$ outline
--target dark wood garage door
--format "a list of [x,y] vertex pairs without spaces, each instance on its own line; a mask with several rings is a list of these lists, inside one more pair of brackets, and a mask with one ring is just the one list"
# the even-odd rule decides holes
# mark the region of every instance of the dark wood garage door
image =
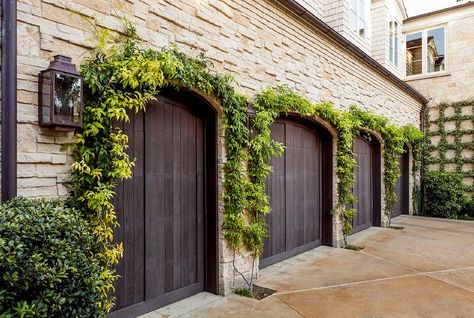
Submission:
[[[114,202],[117,212],[120,226],[115,233],[116,242],[123,242],[124,256],[118,267],[119,278],[115,285],[116,291],[116,304],[110,317],[133,317],[207,289],[215,289],[215,263],[211,258],[216,256],[215,249],[215,234],[215,205],[207,197],[215,196],[211,180],[215,159],[212,143],[212,121],[197,111],[202,105],[190,101],[162,97],[148,105],[146,113],[130,114],[132,121],[124,126],[124,131],[129,137],[129,154],[136,159],[133,178],[119,184]],[[205,238],[206,230],[210,236],[207,242]]]
[[397,203],[391,216],[391,217],[395,217],[404,214],[408,214],[409,206],[409,150],[405,147],[405,151],[399,158],[399,162],[401,175],[397,182],[396,187],[397,199]]
[[355,170],[356,181],[354,187],[354,194],[357,199],[355,207],[357,211],[356,215],[353,220],[353,233],[361,231],[375,225],[380,225],[380,153],[378,144],[374,141],[370,142],[363,138],[354,138],[354,153],[356,157],[357,166]]
[[269,177],[266,184],[271,203],[271,213],[267,215],[266,220],[268,225],[269,237],[265,239],[263,255],[260,260],[260,267],[264,267],[320,245],[323,239],[323,233],[330,232],[329,228],[324,228],[327,216],[326,210],[331,199],[327,197],[328,191],[332,184],[331,179],[323,169],[327,161],[327,143],[326,136],[322,137],[314,128],[299,122],[286,119],[280,119],[271,127],[272,139],[284,143],[285,151],[283,155],[272,160],[273,172]]

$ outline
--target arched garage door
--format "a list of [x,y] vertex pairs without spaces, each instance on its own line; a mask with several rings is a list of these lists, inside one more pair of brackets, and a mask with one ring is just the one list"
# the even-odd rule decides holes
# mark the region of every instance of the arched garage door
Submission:
[[268,177],[266,185],[271,203],[271,213],[267,215],[266,220],[268,225],[269,237],[265,239],[263,255],[260,260],[260,267],[264,267],[313,248],[322,244],[331,244],[332,220],[329,212],[332,206],[332,163],[331,159],[332,147],[332,137],[314,123],[297,118],[290,117],[277,120],[271,128],[272,138],[284,144],[285,150],[283,156],[272,159],[273,173]]
[[409,155],[409,151],[408,147],[405,147],[404,152],[399,158],[399,163],[401,175],[397,182],[396,187],[397,199],[397,203],[391,216],[392,218],[403,214],[409,214]]
[[380,144],[373,138],[369,141],[361,137],[354,138],[354,152],[356,159],[356,165],[355,173],[356,181],[354,187],[353,192],[357,200],[355,207],[357,211],[356,215],[353,220],[353,233],[359,232],[372,226],[380,226],[381,220],[381,174],[380,151]]
[[217,279],[216,274],[216,185],[215,124],[215,115],[199,100],[183,93],[179,95],[170,93],[149,104],[145,113],[130,114],[130,123],[124,125],[123,130],[129,137],[129,155],[136,160],[132,178],[119,184],[114,202],[120,225],[115,234],[116,242],[123,242],[124,256],[118,266],[117,272],[120,277],[115,285],[116,304],[110,317],[133,317],[205,290],[216,292]]

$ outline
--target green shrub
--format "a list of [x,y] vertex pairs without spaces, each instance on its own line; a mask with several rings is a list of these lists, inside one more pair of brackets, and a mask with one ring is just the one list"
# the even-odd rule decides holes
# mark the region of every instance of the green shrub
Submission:
[[99,306],[101,300],[100,285],[100,277],[102,270],[93,252],[95,240],[87,224],[75,210],[65,207],[63,202],[30,201],[24,198],[18,198],[0,205],[0,317],[105,317]]
[[474,199],[471,198],[471,199],[466,200],[466,201],[461,210],[460,214],[461,216],[474,219]]
[[438,217],[457,218],[466,201],[465,190],[463,183],[463,178],[462,174],[441,172],[428,172],[425,177],[425,183],[426,203],[425,214]]

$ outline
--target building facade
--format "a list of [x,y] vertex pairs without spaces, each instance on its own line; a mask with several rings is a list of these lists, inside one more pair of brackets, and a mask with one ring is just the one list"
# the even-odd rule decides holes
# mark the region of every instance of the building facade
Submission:
[[[74,64],[80,65],[83,58],[89,55],[94,46],[87,40],[94,35],[94,26],[87,21],[93,20],[97,27],[121,32],[123,16],[134,23],[146,46],[158,48],[174,45],[193,57],[203,53],[214,62],[217,69],[232,74],[240,91],[251,96],[268,87],[286,85],[314,102],[331,101],[337,109],[348,110],[351,104],[388,118],[397,125],[411,124],[420,127],[420,113],[426,100],[422,95],[401,80],[404,68],[401,35],[401,24],[406,15],[402,2],[395,0],[358,1],[338,0],[309,0],[287,1],[249,0],[174,1],[158,0],[92,0],[19,0],[17,12],[18,55],[17,90],[18,102],[17,145],[18,195],[37,198],[67,197],[69,189],[71,154],[65,146],[74,140],[74,133],[53,131],[38,126],[38,73],[46,68],[56,54],[71,56]],[[227,159],[224,141],[223,111],[219,105],[209,100],[208,105],[216,112],[217,142],[217,207],[215,211],[219,225],[223,219],[223,165]],[[220,233],[218,240],[217,288],[210,291],[226,294],[231,290],[236,274],[233,265],[233,254]],[[308,134],[308,141],[322,135],[330,146],[333,155],[327,166],[331,169],[331,194],[328,200],[335,204],[337,181],[335,166],[336,137],[329,130],[322,134]],[[332,236],[325,244],[339,247],[342,240],[342,226],[337,216],[331,216],[330,224]],[[313,127],[309,122],[297,123],[289,119],[280,121],[280,128],[300,135],[304,133],[301,127]],[[246,274],[251,270],[252,260],[244,254],[236,259],[238,268]],[[131,299],[121,300],[122,314],[144,300],[145,294]],[[380,225],[383,225],[383,192],[371,198],[379,207]],[[363,155],[371,152],[371,145],[362,143],[354,145]],[[167,97],[161,103],[180,108],[180,101]],[[384,165],[379,161],[376,179],[379,189]],[[127,252],[134,249],[133,243],[125,243],[125,258],[134,258]],[[362,220],[361,229],[373,225],[373,220]],[[301,250],[296,249],[289,251],[285,250],[282,257],[288,257]],[[369,162],[374,158],[379,158],[384,145],[379,145],[379,154],[367,157]],[[163,297],[173,299],[179,297],[164,293]],[[322,244],[314,239],[308,247]],[[202,284],[191,291],[202,291]],[[413,179],[410,173],[410,187],[413,187]],[[412,213],[410,205],[404,213]],[[423,89],[421,80],[416,86]],[[134,127],[129,134],[137,134]],[[121,195],[129,193],[125,187]],[[126,198],[122,198],[122,209]]]
[[474,183],[473,166],[474,154],[470,145],[474,140],[473,128],[474,129],[472,101],[474,97],[474,60],[470,53],[470,49],[474,44],[474,36],[470,27],[474,22],[474,2],[468,2],[442,10],[408,18],[404,21],[403,30],[406,41],[405,81],[425,95],[429,100],[426,117],[426,126],[431,144],[429,148],[430,158],[426,158],[429,171],[436,171],[459,172],[464,174],[465,184],[472,188]]

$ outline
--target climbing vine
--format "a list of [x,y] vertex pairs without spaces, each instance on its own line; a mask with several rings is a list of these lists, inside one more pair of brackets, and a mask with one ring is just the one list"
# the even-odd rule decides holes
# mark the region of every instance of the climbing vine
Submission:
[[118,181],[131,177],[134,161],[126,153],[128,138],[118,127],[118,123],[129,120],[128,112],[145,111],[148,102],[155,98],[161,88],[171,87],[177,90],[184,88],[215,97],[224,108],[227,157],[225,168],[225,217],[224,226],[226,239],[233,248],[238,249],[243,240],[245,197],[245,148],[248,134],[246,120],[247,101],[243,95],[237,94],[231,84],[231,78],[214,72],[210,63],[202,57],[193,59],[186,56],[175,48],[158,50],[142,48],[134,26],[125,22],[125,36],[113,35],[104,31],[97,35],[97,49],[93,55],[80,66],[88,96],[84,111],[83,130],[76,135],[76,143],[73,155],[75,161],[72,167],[72,190],[71,203],[80,209],[90,224],[99,244],[97,253],[102,265],[101,280],[98,284],[103,296],[103,301],[100,305],[105,312],[109,311],[113,302],[109,297],[116,275],[112,268],[118,262],[123,250],[122,246],[113,242],[113,231],[117,225],[115,209],[111,201],[115,193],[114,189]]
[[[355,177],[354,176],[355,161],[352,151],[352,123],[347,113],[337,110],[329,103],[314,104],[286,87],[278,87],[274,89],[267,89],[256,96],[252,103],[256,113],[255,118],[252,122],[253,137],[249,146],[248,172],[250,180],[250,186],[248,192],[248,208],[251,218],[259,228],[259,232],[266,235],[266,225],[264,221],[264,215],[270,212],[269,208],[268,197],[265,191],[265,180],[272,169],[269,163],[271,158],[284,152],[282,144],[272,140],[270,134],[270,127],[281,114],[294,112],[306,117],[316,117],[330,124],[337,133],[337,173],[339,181],[338,186],[338,204],[333,211],[342,211],[341,216],[343,224],[343,231],[345,235],[351,234],[352,226],[352,221],[355,211],[351,206],[356,202],[352,192]],[[257,251],[261,252],[263,248],[263,237],[259,237],[256,241]]]
[[390,123],[388,119],[359,109],[354,106],[347,112],[336,110],[331,103],[322,103],[314,104],[286,87],[279,87],[272,89],[268,89],[256,95],[252,103],[255,111],[255,117],[252,121],[251,129],[253,137],[249,144],[248,174],[250,182],[247,194],[247,207],[251,220],[254,225],[259,236],[252,237],[257,254],[263,250],[263,237],[267,235],[264,217],[269,212],[269,201],[265,189],[265,180],[272,169],[269,163],[271,158],[284,152],[283,145],[271,139],[270,128],[274,121],[282,114],[293,112],[306,117],[315,117],[330,124],[337,133],[337,174],[339,181],[337,191],[338,202],[333,212],[340,215],[343,226],[343,233],[345,237],[352,232],[352,221],[356,212],[353,207],[356,200],[352,192],[355,179],[355,167],[356,163],[352,148],[354,135],[358,135],[363,128],[380,134],[384,142],[383,153],[384,160],[385,212],[389,220],[397,199],[395,188],[397,181],[400,176],[399,157],[403,152],[404,145],[411,145],[414,150],[414,156],[417,161],[421,152],[419,144],[424,135],[413,125],[407,125],[400,128]]
[[[436,169],[443,172],[450,171],[460,173],[466,178],[470,178],[474,177],[474,170],[471,168],[474,163],[474,140],[471,139],[474,132],[474,100],[467,100],[453,103],[442,103],[436,107],[429,108],[426,113],[426,122],[429,128],[423,145],[424,149],[425,167],[429,170]],[[431,119],[429,115],[439,110],[439,116],[435,119]],[[471,192],[474,191],[474,183],[468,187],[467,191]],[[433,141],[438,138],[437,144]]]
[[355,134],[360,133],[364,128],[379,134],[383,141],[382,150],[384,162],[384,173],[383,178],[385,194],[384,196],[385,208],[385,215],[390,223],[390,216],[397,202],[396,184],[400,176],[399,157],[404,151],[404,145],[410,145],[414,150],[415,160],[418,160],[420,154],[419,145],[423,135],[417,128],[410,124],[400,128],[390,123],[388,118],[383,116],[378,116],[366,111],[361,110],[355,106],[351,106],[350,111],[354,121]]

